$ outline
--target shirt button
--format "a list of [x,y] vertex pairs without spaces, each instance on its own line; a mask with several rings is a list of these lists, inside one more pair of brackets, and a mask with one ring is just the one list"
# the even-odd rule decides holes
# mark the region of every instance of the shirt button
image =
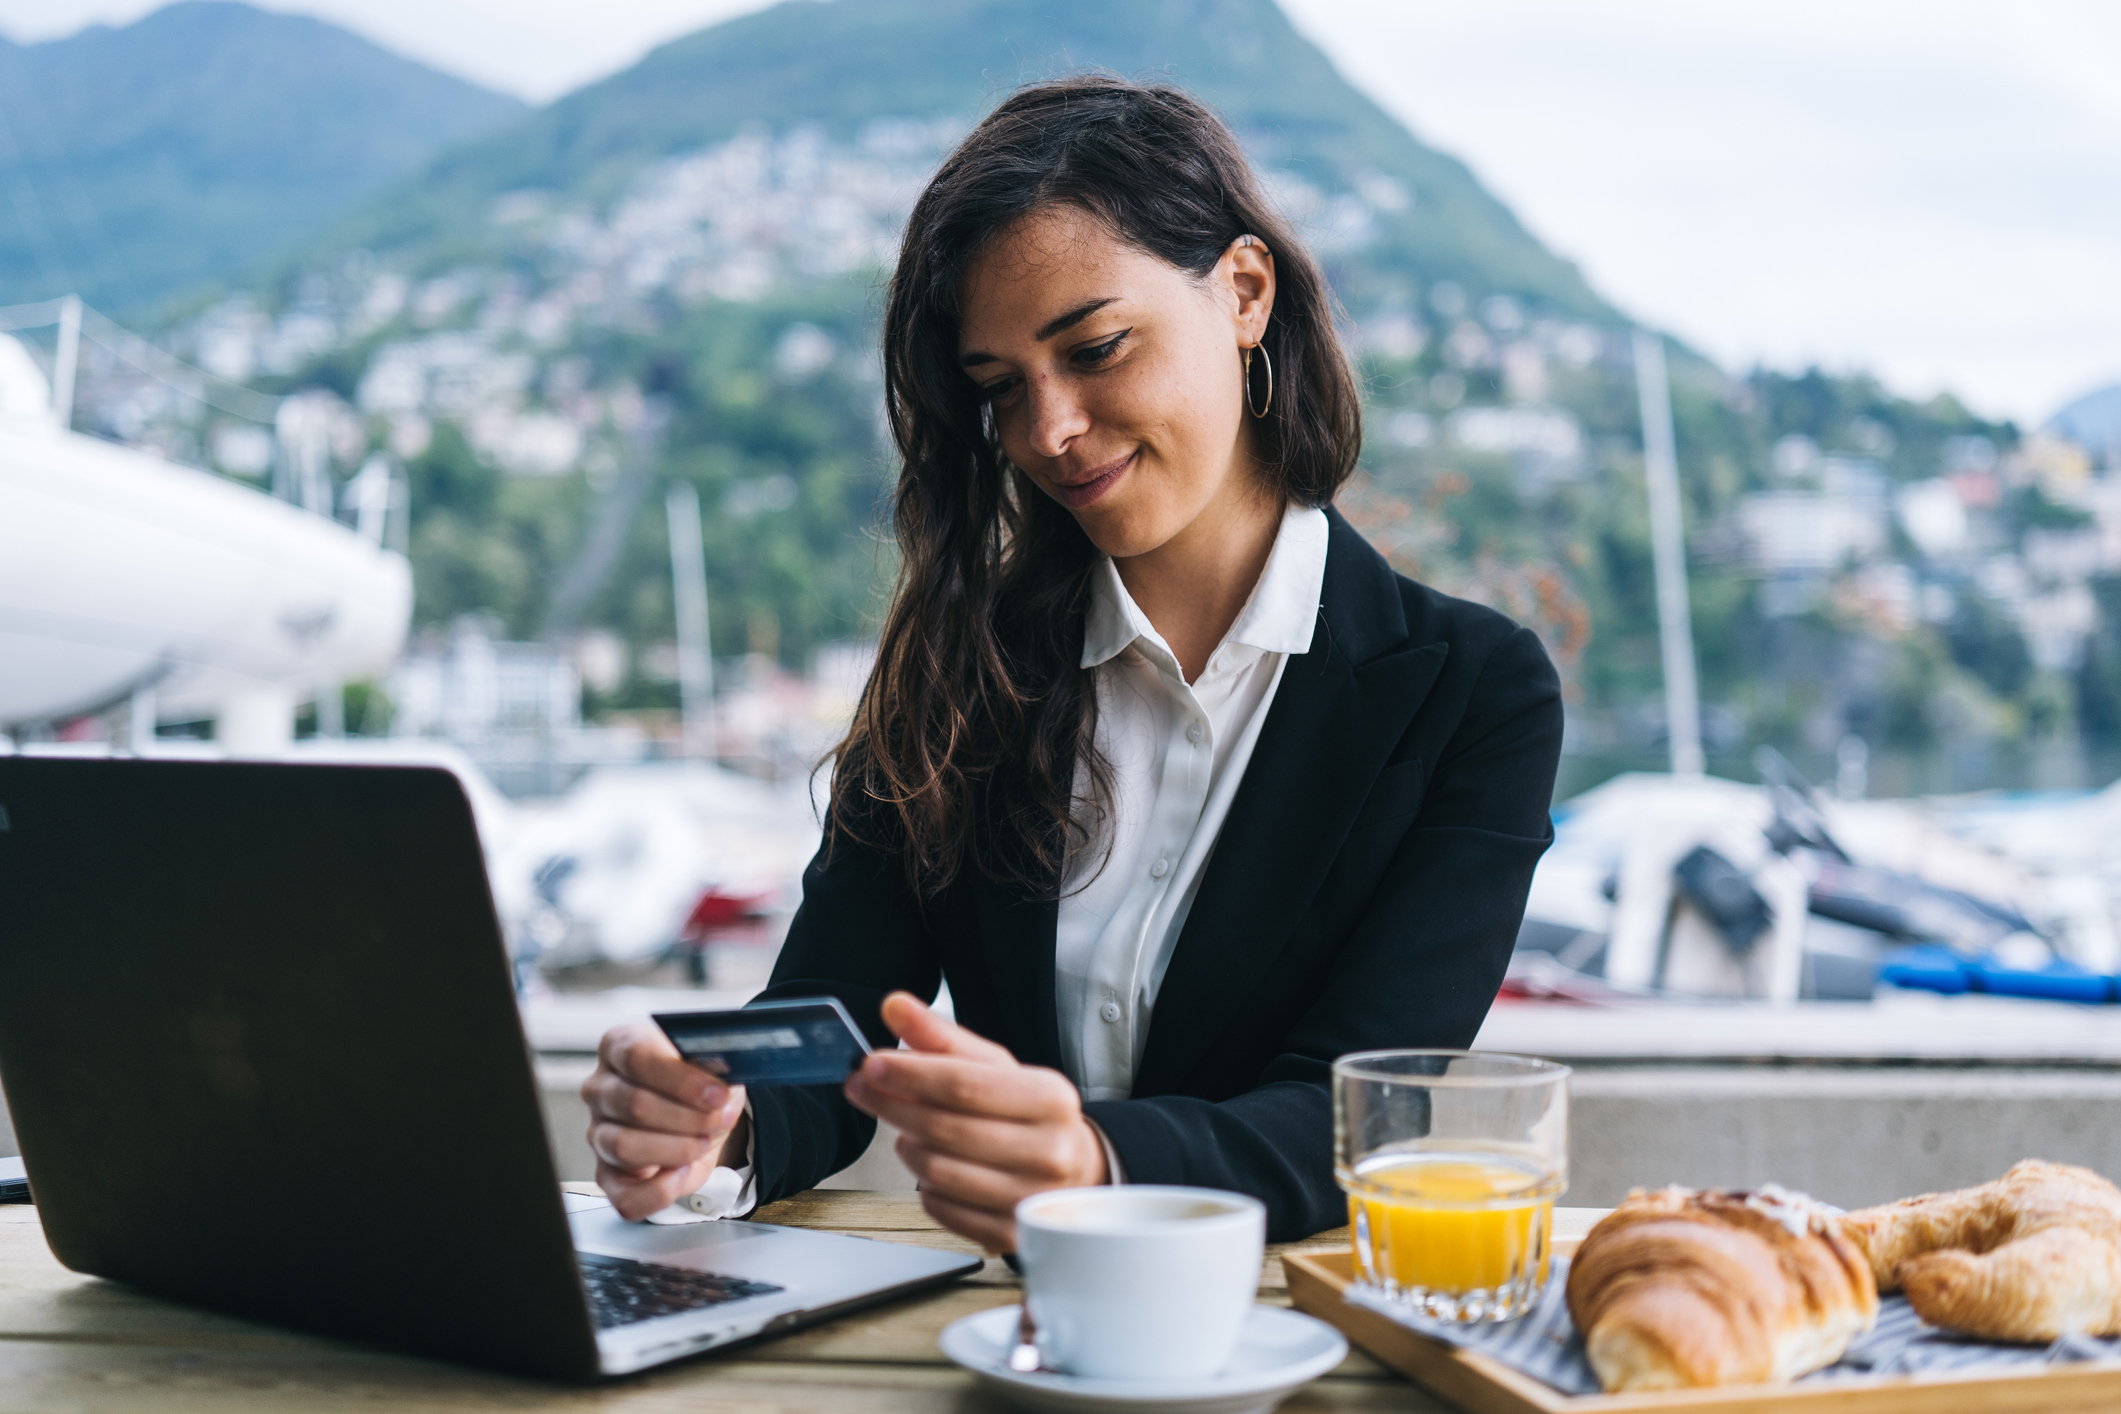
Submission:
[[1190,743],[1198,744],[1202,738],[1203,730],[1201,723],[1195,722],[1187,727],[1186,736]]
[[1100,1009],[1099,1014],[1106,1023],[1115,1023],[1121,1018],[1121,1009],[1115,1001],[1107,1000]]
[[1169,867],[1168,860],[1160,858],[1151,865],[1150,872],[1152,878],[1161,879],[1168,873]]

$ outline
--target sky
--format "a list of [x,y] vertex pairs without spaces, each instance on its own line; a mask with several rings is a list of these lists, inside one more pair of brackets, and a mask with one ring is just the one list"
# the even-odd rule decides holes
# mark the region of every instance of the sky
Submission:
[[[1426,140],[1462,158],[1550,246],[1576,261],[1612,302],[1739,369],[1754,363],[1872,370],[1910,396],[1950,390],[1981,412],[2037,424],[2071,396],[2121,380],[2121,65],[2121,6],[2105,0],[1542,0],[1282,0],[1293,18],[1357,84]],[[760,6],[758,0],[277,0],[271,7],[319,15],[444,69],[538,102],[623,67],[659,41]],[[155,0],[0,0],[0,30],[20,42],[57,36],[92,22],[123,23],[156,7]]]

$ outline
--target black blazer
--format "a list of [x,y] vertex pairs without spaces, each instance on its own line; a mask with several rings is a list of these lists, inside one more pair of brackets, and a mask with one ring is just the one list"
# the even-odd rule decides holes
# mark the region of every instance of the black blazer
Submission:
[[[1328,511],[1332,528],[1313,648],[1289,661],[1157,997],[1132,1099],[1087,1103],[1132,1180],[1247,1191],[1267,1203],[1270,1240],[1292,1240],[1347,1221],[1333,1177],[1330,1062],[1346,1052],[1387,1047],[1467,1047],[1494,999],[1516,936],[1535,863],[1551,839],[1549,805],[1563,727],[1558,680],[1536,636],[1498,614],[1400,577],[1336,511]],[[931,999],[947,977],[958,1022],[1006,1046],[1022,1062],[1060,1068],[1054,973],[1057,901],[1016,895],[982,877],[967,877],[918,908],[894,859],[839,839],[820,851],[804,875],[804,898],[763,998],[835,994],[879,1045],[895,1044],[878,1017],[881,998],[895,988]],[[875,1128],[834,1086],[753,1092],[761,1201],[803,1190],[860,1156]]]

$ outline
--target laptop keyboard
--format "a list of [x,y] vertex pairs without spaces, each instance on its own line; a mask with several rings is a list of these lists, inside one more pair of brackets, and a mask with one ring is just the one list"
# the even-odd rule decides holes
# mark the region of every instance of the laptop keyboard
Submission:
[[577,1253],[597,1328],[604,1329],[660,1317],[694,1311],[755,1296],[777,1293],[785,1289],[773,1284],[599,1254]]

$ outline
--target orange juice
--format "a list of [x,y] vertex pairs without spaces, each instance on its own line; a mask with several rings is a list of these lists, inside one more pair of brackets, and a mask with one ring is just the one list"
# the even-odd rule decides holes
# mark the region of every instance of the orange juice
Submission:
[[1450,1320],[1499,1320],[1522,1311],[1543,1285],[1548,1271],[1552,1203],[1560,1188],[1558,1179],[1505,1155],[1476,1153],[1384,1153],[1359,1166],[1347,1187],[1357,1269],[1365,1282]]

